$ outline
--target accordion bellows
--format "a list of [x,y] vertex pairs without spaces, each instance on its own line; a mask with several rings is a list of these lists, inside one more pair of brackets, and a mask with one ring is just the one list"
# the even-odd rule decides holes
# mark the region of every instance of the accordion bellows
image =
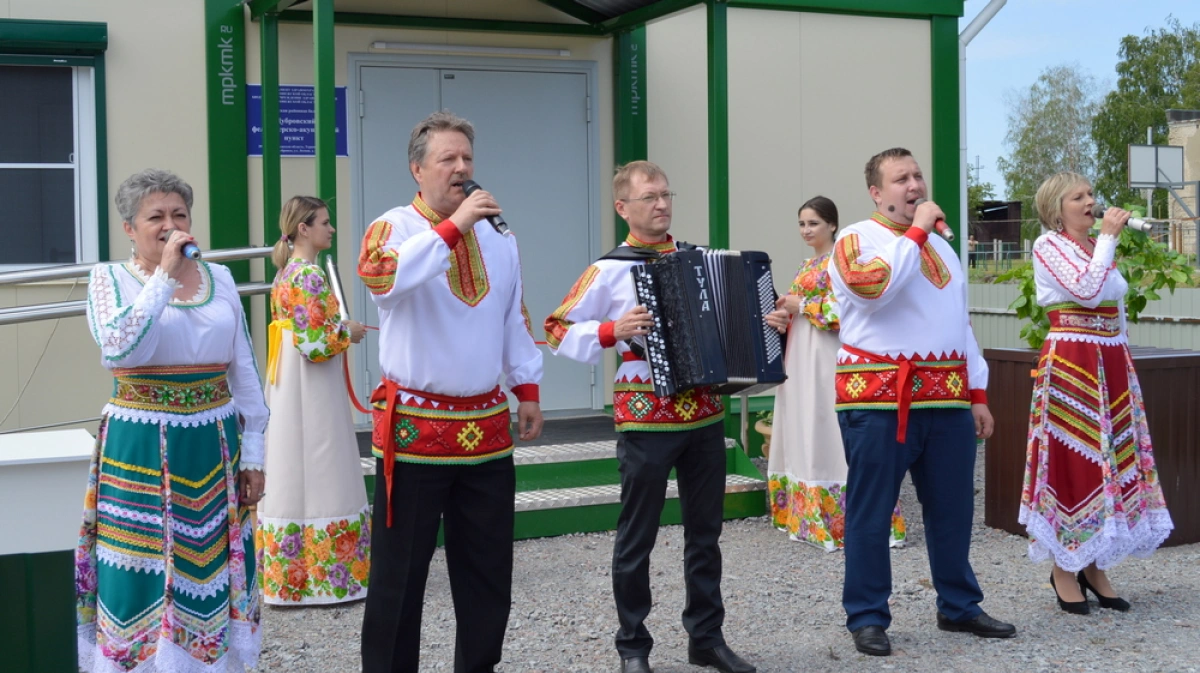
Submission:
[[785,381],[782,336],[764,322],[764,316],[775,308],[776,295],[767,254],[759,251],[682,250],[653,262],[635,266],[631,270],[638,300],[654,317],[654,325],[647,336],[633,340],[649,364],[656,396],[666,397],[691,388],[708,385],[718,394],[757,394]]

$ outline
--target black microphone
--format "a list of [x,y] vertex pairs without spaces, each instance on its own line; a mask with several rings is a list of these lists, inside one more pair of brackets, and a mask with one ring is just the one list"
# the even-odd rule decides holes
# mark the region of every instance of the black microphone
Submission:
[[[499,215],[490,215],[485,217],[497,232],[503,235],[512,235],[505,220]],[[463,181],[462,188],[465,195],[469,196],[474,192],[482,188],[477,182],[468,179]]]
[[[1153,223],[1131,216],[1128,220],[1126,226],[1129,228],[1146,233],[1151,231]],[[1104,204],[1096,203],[1093,209],[1093,216],[1098,219],[1102,219],[1107,208]]]
[[185,257],[194,260],[199,260],[201,257],[201,249],[193,242],[188,242],[183,245],[181,251]]

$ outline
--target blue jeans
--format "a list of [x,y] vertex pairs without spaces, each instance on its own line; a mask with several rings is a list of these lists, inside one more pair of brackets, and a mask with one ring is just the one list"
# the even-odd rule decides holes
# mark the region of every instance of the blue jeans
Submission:
[[910,472],[921,506],[933,585],[937,592],[937,609],[953,622],[968,621],[980,614],[983,595],[968,560],[973,516],[976,443],[973,415],[967,409],[925,409],[909,411],[906,443],[896,442],[898,417],[896,411],[838,411],[848,467],[845,538],[845,577],[842,602],[847,614],[847,628],[852,632],[869,625],[890,626],[891,616],[887,603],[892,589],[890,555],[888,543],[892,514],[905,473]]

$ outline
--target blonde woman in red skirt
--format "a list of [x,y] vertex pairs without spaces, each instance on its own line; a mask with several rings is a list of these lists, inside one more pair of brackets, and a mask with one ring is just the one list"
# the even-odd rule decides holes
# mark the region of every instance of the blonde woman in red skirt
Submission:
[[1032,403],[1025,478],[1019,519],[1030,535],[1029,556],[1034,562],[1053,558],[1052,582],[1060,609],[1075,614],[1088,614],[1087,590],[1097,597],[1100,607],[1125,611],[1131,607],[1113,588],[1104,572],[1129,555],[1147,557],[1166,539],[1173,527],[1158,480],[1141,392],[1128,345],[1124,301],[1128,285],[1113,262],[1117,241],[1131,214],[1111,207],[1104,214],[1099,237],[1090,237],[1096,201],[1087,178],[1067,171],[1048,178],[1034,197],[1040,220],[1050,231],[1035,241],[1033,252],[1038,304],[1046,308],[1052,326],[1041,352]]

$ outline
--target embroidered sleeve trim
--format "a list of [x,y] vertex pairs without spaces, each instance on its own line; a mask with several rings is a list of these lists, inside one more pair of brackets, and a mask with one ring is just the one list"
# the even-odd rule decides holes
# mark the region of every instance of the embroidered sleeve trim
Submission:
[[981,404],[988,405],[988,400],[986,390],[982,389],[969,389],[969,395],[971,404]]
[[914,242],[919,246],[923,246],[928,239],[929,235],[918,227],[911,227],[905,231],[904,236]]
[[610,348],[615,346],[617,341],[615,337],[615,322],[610,322],[612,321],[601,324],[598,330],[598,334],[600,345],[604,348]]
[[392,224],[384,220],[380,220],[371,224],[364,237],[358,261],[357,272],[369,291],[376,295],[386,295],[394,285],[398,262],[398,255],[396,251],[383,248],[391,236]]
[[443,240],[451,250],[462,240],[463,236],[455,223],[447,219],[434,226],[434,230]]
[[264,433],[258,432],[244,431],[241,438],[241,461],[239,461],[239,470],[253,469],[262,472],[265,461],[264,443]]
[[529,383],[515,386],[512,389],[513,395],[521,402],[540,402],[540,389],[538,384]]
[[883,259],[876,257],[865,263],[860,263],[858,259],[861,253],[858,234],[851,233],[837,241],[835,245],[835,258],[839,273],[853,293],[863,298],[871,300],[879,298],[884,292],[890,281],[891,268]]
[[599,274],[600,269],[593,265],[588,267],[572,287],[564,299],[561,305],[546,318],[544,325],[548,344],[554,349],[559,348],[569,329],[575,323],[567,318],[571,311],[576,307],[593,283]]

